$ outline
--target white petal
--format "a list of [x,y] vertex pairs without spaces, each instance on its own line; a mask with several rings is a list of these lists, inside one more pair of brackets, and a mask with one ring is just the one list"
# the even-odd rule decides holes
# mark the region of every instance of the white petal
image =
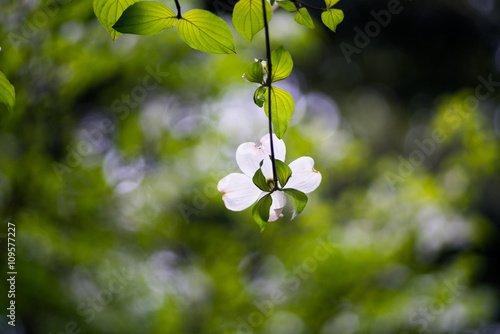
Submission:
[[269,180],[273,180],[273,176],[272,163],[270,158],[267,158],[266,160],[265,158],[262,167],[262,172],[267,181]]
[[246,175],[238,173],[232,173],[220,180],[218,184],[217,189],[223,194],[222,198],[227,209],[234,211],[241,211],[247,208],[257,201],[262,191],[258,187],[254,185],[251,179]]
[[272,193],[271,196],[273,200],[271,207],[271,209],[283,209],[287,202],[287,197],[283,191],[279,191],[279,190]]
[[307,194],[313,191],[318,187],[321,182],[322,177],[320,173],[314,169],[314,160],[309,157],[300,157],[289,164],[290,169],[292,170],[292,174],[288,182],[285,187],[289,189],[295,189]]
[[[284,162],[285,161],[286,151],[286,147],[284,141],[280,139],[273,133],[273,144],[274,148],[275,158]],[[262,137],[260,142],[262,150],[266,156],[272,155],[271,154],[270,138],[269,134],[266,134],[266,135]]]
[[266,158],[266,154],[262,150],[262,149],[257,147],[255,143],[249,142],[240,145],[236,152],[236,160],[238,165],[242,172],[251,178],[253,177],[255,173],[260,167],[260,162]]
[[270,214],[268,222],[273,222],[277,220],[278,219],[283,216],[282,214],[283,208],[279,209],[272,209],[270,210]]
[[283,216],[282,213],[283,209],[287,202],[287,198],[283,191],[276,191],[271,194],[271,196],[273,200],[270,210],[270,216],[268,222],[270,222],[274,221]]

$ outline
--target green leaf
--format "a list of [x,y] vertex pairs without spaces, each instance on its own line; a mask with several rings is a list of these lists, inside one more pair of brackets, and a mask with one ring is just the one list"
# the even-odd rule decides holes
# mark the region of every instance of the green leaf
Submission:
[[269,219],[270,214],[270,210],[272,203],[272,199],[271,194],[267,194],[256,203],[252,210],[252,215],[254,219],[259,226],[261,230],[261,233],[265,228],[266,223]]
[[263,84],[263,76],[264,76],[262,63],[259,61],[250,64],[246,67],[246,71],[243,77],[247,80],[251,82],[262,84]]
[[314,28],[315,27],[312,19],[309,13],[305,7],[299,9],[295,16],[295,21],[300,24],[310,28]]
[[284,1],[277,1],[277,4],[284,9],[289,12],[293,12],[297,11],[297,8],[295,4],[291,1],[286,0]]
[[120,18],[113,27],[116,30],[123,33],[151,36],[157,34],[166,29],[174,27],[177,21],[177,17],[172,10],[162,3],[154,1],[145,1],[143,2],[138,2],[129,7],[125,10]]
[[[263,29],[265,25],[264,22],[262,4],[262,0],[241,0],[234,6],[232,22],[234,27],[239,34],[250,41],[251,41],[258,32]],[[271,20],[272,14],[271,6],[266,0],[265,3],[267,23]]]
[[284,187],[292,174],[292,172],[289,166],[283,162],[279,160],[275,160],[277,176],[281,187]]
[[257,106],[262,107],[263,107],[264,103],[265,103],[266,97],[265,95],[267,90],[266,89],[264,86],[261,86],[255,91],[254,96],[254,102]]
[[292,220],[298,215],[302,212],[306,205],[308,200],[307,196],[304,193],[294,189],[284,189],[283,191],[290,196],[294,210],[293,211],[291,220]]
[[[271,102],[272,118],[272,122],[276,136],[281,139],[286,131],[289,122],[293,113],[294,108],[294,104],[293,97],[287,92],[281,89],[272,86],[271,91]],[[268,94],[265,94],[265,102],[264,107],[266,115],[269,117],[269,107]]]
[[271,82],[275,82],[287,78],[290,74],[293,68],[293,63],[292,58],[289,52],[282,47],[272,50],[271,56],[272,68],[272,75]]
[[107,30],[110,34],[113,40],[115,40],[122,34],[114,29],[113,30],[113,26],[121,16],[125,9],[132,5],[141,0],[94,0],[93,4],[94,12],[96,16],[101,23]]
[[15,104],[15,90],[14,86],[10,83],[6,76],[1,72],[0,73],[0,103],[4,103],[9,111],[9,112],[13,112]]
[[268,192],[270,191],[270,187],[266,180],[266,179],[262,172],[261,168],[259,168],[255,173],[252,180],[255,185],[262,190]]
[[323,23],[330,29],[335,32],[338,25],[342,22],[344,18],[344,14],[342,10],[336,9],[329,9],[329,10],[322,12],[321,17]]
[[340,1],[341,0],[325,0],[325,5],[326,3],[327,8],[331,8],[332,7]]
[[235,53],[233,38],[231,31],[225,22],[214,14],[206,10],[194,9],[181,16],[183,17],[177,22],[177,29],[180,36],[190,47],[207,53],[220,54],[228,54]]

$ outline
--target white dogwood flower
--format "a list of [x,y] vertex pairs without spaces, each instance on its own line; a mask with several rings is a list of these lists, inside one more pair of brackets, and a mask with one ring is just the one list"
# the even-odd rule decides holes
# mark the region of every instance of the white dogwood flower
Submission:
[[[259,148],[254,142],[243,143],[239,146],[236,152],[236,161],[243,174],[239,173],[232,173],[220,180],[217,187],[223,196],[223,200],[227,209],[234,211],[241,211],[249,207],[262,197],[270,193],[262,190],[254,184],[253,178],[257,170],[261,168],[260,163],[263,162],[262,167],[262,171],[267,183],[273,185],[273,178],[272,163],[269,157],[271,155],[270,136],[268,134],[262,137]],[[285,189],[293,189],[305,193],[309,193],[315,190],[319,185],[321,181],[321,174],[314,169],[314,160],[309,157],[300,157],[289,164],[292,173],[283,190],[278,183],[279,189],[271,192],[272,201],[268,222],[274,221],[282,216],[282,211],[287,202],[287,197],[283,191]],[[274,151],[276,160],[284,161],[286,153],[285,143],[273,134]]]

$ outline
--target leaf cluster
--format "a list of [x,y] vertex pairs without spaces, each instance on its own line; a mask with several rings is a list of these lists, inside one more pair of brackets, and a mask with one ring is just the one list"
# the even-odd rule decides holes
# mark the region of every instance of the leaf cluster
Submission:
[[209,11],[198,9],[191,10],[181,16],[180,9],[177,15],[167,6],[162,3],[155,1],[117,0],[94,0],[94,11],[97,17],[110,34],[114,41],[123,33],[150,36],[155,35],[167,29],[177,26],[177,31],[181,39],[194,49],[213,54],[231,54],[236,53],[232,34],[226,23],[220,18]]
[[303,3],[297,0],[283,0],[281,1],[277,1],[278,5],[287,11],[292,13],[296,12],[295,19],[296,22],[302,25],[311,28],[315,28],[314,23],[308,11],[307,7],[318,10],[322,11],[321,18],[323,23],[330,29],[335,32],[338,25],[342,22],[344,18],[344,14],[342,10],[338,9],[331,8],[341,0],[325,0],[326,8],[322,9],[313,7]]
[[279,47],[271,52],[272,73],[269,79],[269,69],[266,62],[261,59],[258,59],[247,66],[246,71],[243,77],[250,82],[260,84],[254,94],[254,102],[258,107],[263,107],[266,114],[269,118],[269,108],[271,108],[272,116],[272,123],[276,136],[281,139],[286,131],[294,109],[294,102],[293,97],[289,93],[282,89],[272,86],[272,83],[285,79],[290,75],[293,68],[293,61],[289,52],[282,47]]
[[283,191],[291,200],[293,208],[291,221],[292,220],[303,211],[307,203],[308,199],[304,193],[295,189],[287,189],[285,187],[292,174],[290,167],[280,160],[275,160],[276,164],[276,171],[279,182],[278,186],[274,184],[273,180],[266,180],[261,168],[258,169],[254,175],[253,180],[254,184],[263,191],[268,193],[261,198],[255,205],[252,210],[252,215],[254,219],[259,226],[262,232],[265,228],[267,221],[269,220],[272,203],[272,198],[271,194],[276,191]]

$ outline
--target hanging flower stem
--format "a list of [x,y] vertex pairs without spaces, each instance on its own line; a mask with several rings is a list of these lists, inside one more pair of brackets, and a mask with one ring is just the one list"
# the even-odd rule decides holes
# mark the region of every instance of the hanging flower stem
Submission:
[[180,19],[182,18],[181,12],[181,8],[180,5],[179,0],[174,0],[176,5],[177,11],[177,18]]
[[271,157],[273,176],[274,187],[272,191],[278,190],[278,181],[276,168],[274,148],[273,141],[272,119],[271,100],[271,86],[272,70],[271,53],[269,33],[269,29],[267,17],[266,7],[265,5],[267,0],[262,0],[263,14],[265,32],[266,46],[266,55],[267,59],[266,63],[268,75],[266,81],[266,85],[268,89],[268,112],[269,130],[271,153]]

